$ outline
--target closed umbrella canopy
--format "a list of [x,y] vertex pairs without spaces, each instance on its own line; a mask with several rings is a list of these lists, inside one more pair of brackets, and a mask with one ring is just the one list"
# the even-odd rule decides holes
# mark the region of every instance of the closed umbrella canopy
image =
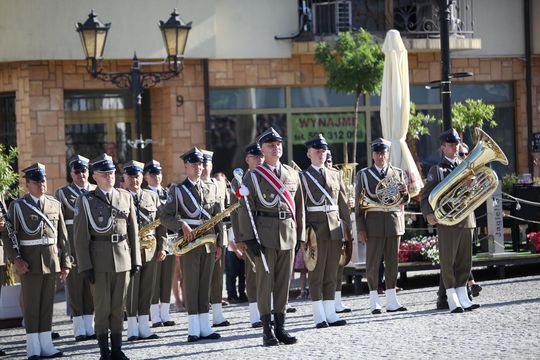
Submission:
[[406,143],[406,138],[409,125],[410,101],[408,64],[407,51],[397,30],[390,30],[387,34],[382,49],[385,54],[385,62],[383,74],[383,80],[381,96],[380,113],[383,137],[392,142],[390,163],[394,166],[401,168],[407,173],[409,191],[413,197],[419,193],[423,185],[422,180],[411,153]]

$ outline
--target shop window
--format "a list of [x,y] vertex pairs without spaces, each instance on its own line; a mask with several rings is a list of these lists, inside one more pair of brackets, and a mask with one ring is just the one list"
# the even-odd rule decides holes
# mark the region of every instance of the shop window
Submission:
[[258,109],[267,108],[265,109],[281,108],[285,107],[285,88],[228,88],[226,89],[211,89],[209,98],[211,110],[236,109]]
[[[332,89],[324,87],[295,87],[291,89],[291,104],[293,108],[305,108],[328,107],[354,107],[355,101],[355,95],[351,94],[345,94],[337,93]],[[364,106],[364,97],[362,94],[361,99],[360,106]]]

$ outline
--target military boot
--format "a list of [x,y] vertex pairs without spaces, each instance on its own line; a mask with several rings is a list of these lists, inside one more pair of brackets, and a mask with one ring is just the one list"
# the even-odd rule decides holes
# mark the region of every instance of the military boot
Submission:
[[269,314],[265,314],[260,317],[263,327],[263,345],[266,346],[272,346],[279,345],[279,343],[273,332],[271,324],[271,315]]
[[129,360],[129,358],[123,353],[121,349],[122,345],[122,334],[120,333],[112,333],[110,334],[111,342],[111,354],[110,359],[113,360]]
[[293,336],[290,335],[284,328],[285,318],[285,314],[281,313],[276,313],[274,314],[275,326],[274,325],[275,334],[276,338],[281,342],[287,345],[289,344],[293,344],[297,342],[297,338]]
[[100,360],[109,360],[111,357],[111,355],[109,347],[108,334],[101,334],[97,336],[98,343],[100,351]]

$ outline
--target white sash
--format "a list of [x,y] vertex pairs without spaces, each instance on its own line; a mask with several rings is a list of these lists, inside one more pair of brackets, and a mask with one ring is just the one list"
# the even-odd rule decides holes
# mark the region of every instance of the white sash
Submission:
[[[304,174],[308,175],[313,182],[324,195],[325,195],[332,205],[337,205],[337,203],[330,195],[326,190],[318,181],[315,177],[306,170],[304,173]],[[308,187],[306,185],[306,190],[309,191]]]
[[27,203],[26,199],[22,199],[22,202],[26,205],[33,211],[42,218],[49,227],[52,230],[55,237],[57,236],[57,230],[52,224],[45,214],[39,209],[34,206],[28,202]]
[[196,200],[192,193],[182,184],[181,186],[188,195],[193,203],[203,215],[209,219],[211,218],[211,216]]

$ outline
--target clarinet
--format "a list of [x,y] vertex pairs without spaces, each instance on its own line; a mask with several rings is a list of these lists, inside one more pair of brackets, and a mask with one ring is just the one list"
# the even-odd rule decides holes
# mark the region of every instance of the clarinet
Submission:
[[2,218],[6,221],[4,226],[7,232],[7,234],[11,242],[13,248],[16,252],[18,257],[19,255],[20,257],[20,250],[17,239],[16,233],[14,229],[12,220],[9,217],[8,212],[3,201],[0,201],[0,218]]

